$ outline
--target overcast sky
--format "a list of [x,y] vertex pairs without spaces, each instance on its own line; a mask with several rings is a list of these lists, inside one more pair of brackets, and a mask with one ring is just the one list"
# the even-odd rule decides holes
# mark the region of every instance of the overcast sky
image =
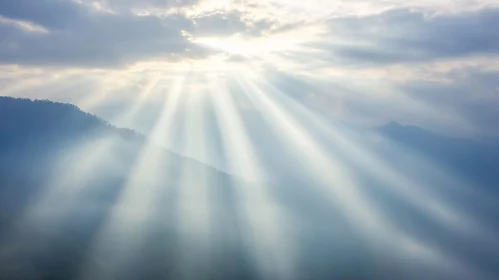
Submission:
[[[184,100],[196,102],[198,94],[210,90],[209,75],[228,75],[239,71],[256,74],[285,93],[297,99],[314,111],[350,122],[366,125],[377,125],[392,121],[415,125],[440,132],[471,136],[499,135],[499,27],[499,2],[491,0],[441,0],[435,1],[369,0],[239,0],[2,0],[0,6],[0,93],[4,95],[70,102],[110,120],[145,131],[147,126],[154,118],[154,110],[160,111],[164,93],[178,76],[189,72],[182,89]],[[241,102],[237,107],[242,111],[257,109]],[[124,122],[122,112],[140,111],[134,114]]]

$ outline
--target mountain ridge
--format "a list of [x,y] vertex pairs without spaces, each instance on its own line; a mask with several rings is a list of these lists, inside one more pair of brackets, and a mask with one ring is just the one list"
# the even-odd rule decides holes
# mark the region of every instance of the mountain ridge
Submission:
[[[17,145],[23,145],[23,148],[29,147],[37,142],[46,142],[55,141],[49,146],[55,146],[63,144],[67,144],[67,139],[54,137],[48,137],[48,139],[32,139],[27,143],[19,141],[29,137],[29,135],[2,135],[3,131],[18,132],[25,130],[29,130],[33,133],[42,133],[53,134],[72,133],[83,128],[84,132],[71,135],[75,138],[85,138],[110,133],[127,141],[131,141],[136,142],[141,145],[153,145],[179,157],[204,165],[231,176],[233,175],[192,157],[185,156],[161,146],[151,140],[145,135],[133,129],[120,127],[114,125],[99,116],[84,111],[76,105],[69,103],[56,102],[45,99],[38,99],[20,98],[0,96],[0,151],[6,152],[6,150],[13,149],[12,144]],[[41,114],[51,110],[56,113],[52,116],[43,116]],[[15,124],[23,130],[20,131],[12,126],[14,118],[16,120]],[[37,113],[37,109],[44,112]],[[30,110],[35,107],[39,107],[35,110]],[[18,139],[11,139],[15,136]]]
[[[96,117],[82,111],[74,105],[53,102],[0,97],[0,264],[0,279],[13,279],[23,271],[32,272],[20,279],[80,279],[78,269],[86,260],[84,256],[92,255],[92,240],[113,223],[114,211],[125,210],[117,216],[130,224],[113,238],[105,252],[113,256],[103,264],[91,264],[89,270],[101,279],[177,279],[180,258],[188,247],[196,253],[198,248],[183,239],[186,231],[178,226],[189,222],[189,213],[203,205],[197,195],[203,192],[209,205],[210,245],[217,250],[217,254],[203,259],[204,264],[198,267],[202,279],[260,279],[251,251],[244,239],[252,225],[244,215],[246,202],[251,205],[251,218],[267,226],[266,212],[262,212],[260,201],[254,197],[241,196],[240,189],[256,186],[194,159],[181,156],[158,146],[151,146],[146,137],[131,130],[121,130]],[[298,279],[388,279],[403,279],[407,272],[398,268],[399,260],[391,257],[394,267],[379,266],[378,257],[354,232],[350,222],[322,190],[333,186],[323,186],[314,179],[315,174],[304,171],[305,165],[297,161],[293,169],[284,168],[275,184],[266,185],[265,190],[272,194],[272,205],[285,210],[301,230],[293,231],[296,235]],[[484,153],[483,147],[460,140],[453,144],[446,138],[418,128],[412,129],[393,123],[379,135],[394,141],[385,141],[380,145],[361,131],[350,139],[359,140],[358,145],[372,148],[372,156],[381,157],[394,172],[417,169],[410,161],[391,162],[401,151],[410,154],[408,147],[418,150],[491,187],[499,181],[493,170],[496,158]],[[426,232],[439,233],[438,225],[421,218],[411,205],[399,200],[385,185],[383,174],[355,168],[363,158],[346,153],[335,158],[351,171],[359,187],[386,213],[398,213],[391,221],[400,226],[407,226],[406,222],[415,223]],[[127,255],[131,262],[121,270],[113,270],[107,263],[120,258],[121,246],[114,238],[130,237],[128,231],[147,230],[147,235],[132,241],[142,252],[140,260],[133,258],[134,254]],[[428,277],[433,272],[429,268],[413,279],[456,279]],[[450,249],[459,248],[461,242],[452,239],[446,246]],[[271,164],[266,171],[275,176],[276,167]],[[416,183],[426,181],[400,173]],[[495,262],[488,267],[485,257],[479,259],[493,272]],[[289,154],[275,154],[292,158],[293,150],[283,150]],[[430,186],[441,187],[432,178],[428,178]],[[337,252],[348,254],[347,259],[337,258]],[[495,220],[496,212],[491,212],[486,219]],[[274,163],[280,165],[285,157],[279,157]],[[468,168],[476,162],[480,163],[480,168]],[[380,147],[393,153],[387,156]],[[455,236],[445,233],[445,240]],[[402,144],[403,149],[391,149]],[[481,218],[488,216],[480,211]]]

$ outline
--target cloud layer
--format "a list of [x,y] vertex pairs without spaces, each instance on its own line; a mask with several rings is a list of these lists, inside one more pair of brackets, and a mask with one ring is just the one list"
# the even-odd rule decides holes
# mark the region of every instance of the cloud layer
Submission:
[[499,30],[490,27],[499,25],[499,9],[489,9],[456,14],[436,15],[430,15],[420,11],[413,11],[406,9],[388,11],[381,14],[361,18],[355,17],[342,18],[329,21],[330,32],[340,43],[331,42],[323,46],[331,50],[334,56],[363,63],[390,63],[418,61],[462,57],[480,54],[495,55],[499,54]]
[[[499,133],[498,117],[494,110],[497,101],[499,45],[499,16],[498,2],[489,0],[461,1],[420,1],[413,3],[398,0],[382,1],[356,1],[211,0],[6,0],[0,2],[0,68],[7,69],[21,82],[26,72],[41,68],[44,75],[80,69],[79,79],[85,80],[85,75],[94,78],[94,69],[107,69],[104,76],[137,75],[137,80],[147,80],[145,72],[155,71],[169,79],[182,63],[197,63],[198,71],[211,72],[228,71],[228,64],[247,67],[268,78],[279,77],[279,83],[286,85],[286,93],[297,96],[315,110],[321,109],[350,119],[378,123],[393,120],[440,129],[444,127],[495,134]],[[206,88],[205,79],[200,77],[192,88]],[[8,78],[2,85],[15,83],[15,78]],[[16,90],[9,89],[1,92],[8,95]],[[154,63],[165,66],[151,68]],[[137,91],[134,85],[127,92]]]

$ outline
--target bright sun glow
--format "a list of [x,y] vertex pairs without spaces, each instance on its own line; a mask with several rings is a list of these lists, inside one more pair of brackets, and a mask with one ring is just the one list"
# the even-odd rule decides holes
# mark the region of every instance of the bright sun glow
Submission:
[[248,43],[234,37],[226,38],[209,37],[207,38],[201,38],[194,41],[200,44],[205,45],[209,47],[221,50],[231,54],[237,54],[244,55],[256,51],[252,47],[252,45]]
[[263,56],[280,52],[299,49],[299,45],[314,37],[321,32],[321,28],[314,26],[312,27],[302,28],[292,33],[286,32],[267,37],[259,37],[255,38],[243,36],[239,34],[228,37],[205,37],[194,39],[191,41],[198,44],[234,55],[240,55],[246,58],[260,58]]

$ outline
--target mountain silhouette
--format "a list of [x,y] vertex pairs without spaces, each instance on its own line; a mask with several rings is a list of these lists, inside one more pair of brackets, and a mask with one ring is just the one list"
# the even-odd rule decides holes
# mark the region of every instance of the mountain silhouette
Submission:
[[[181,244],[175,245],[178,233],[173,225],[177,222],[175,197],[180,189],[203,183],[200,177],[209,182],[213,193],[217,193],[215,210],[224,213],[223,222],[233,224],[233,229],[219,227],[216,231],[219,239],[218,254],[212,261],[230,269],[204,272],[206,279],[251,279],[252,274],[241,248],[240,241],[226,235],[237,229],[237,211],[233,209],[231,188],[238,179],[192,159],[186,158],[150,143],[144,136],[131,130],[114,127],[103,120],[80,110],[76,106],[43,100],[35,100],[0,97],[0,279],[76,279],[80,274],[93,239],[104,226],[113,208],[125,194],[127,188],[133,187],[144,193],[157,189],[154,195],[160,200],[150,209],[164,225],[156,225],[154,236],[149,237],[154,246],[144,251],[140,264],[117,272],[106,270],[106,264],[90,264],[97,278],[142,279],[169,279],[176,273],[175,256],[181,254]],[[153,163],[146,162],[142,172],[152,173],[134,179],[138,163],[145,152],[156,157]],[[52,189],[65,190],[60,198],[50,199],[51,195],[60,195]],[[34,217],[42,223],[35,227],[28,222]],[[58,209],[67,199],[71,205]],[[49,211],[51,217],[41,216],[43,211]],[[213,219],[214,224],[222,224],[222,220]],[[39,207],[40,201],[48,204]],[[145,226],[139,222],[137,228]],[[70,191],[76,187],[80,191]],[[55,209],[50,211],[51,203]],[[161,246],[166,250],[158,250]]]

